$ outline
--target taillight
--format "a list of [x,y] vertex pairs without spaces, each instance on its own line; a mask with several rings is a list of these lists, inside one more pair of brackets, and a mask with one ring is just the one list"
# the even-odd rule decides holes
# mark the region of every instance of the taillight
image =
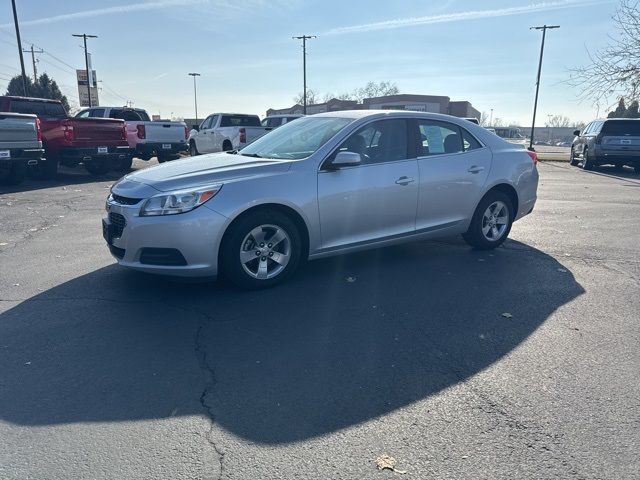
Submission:
[[527,153],[533,161],[534,165],[538,163],[538,157],[536,152],[535,151],[527,150]]
[[240,137],[239,139],[240,143],[246,143],[246,129],[244,128],[240,128]]
[[37,141],[41,142],[42,140],[42,135],[41,122],[39,118],[36,118],[36,127]]
[[70,142],[74,141],[75,139],[75,135],[74,126],[69,124],[63,124],[63,132],[65,141]]
[[146,137],[146,131],[144,123],[139,125],[137,125],[137,137],[140,139],[145,139]]
[[185,140],[187,140],[189,136],[189,131],[187,127],[185,125],[184,130]]

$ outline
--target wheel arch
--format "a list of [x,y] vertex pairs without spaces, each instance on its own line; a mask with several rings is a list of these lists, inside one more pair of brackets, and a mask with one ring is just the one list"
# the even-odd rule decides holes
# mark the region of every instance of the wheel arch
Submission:
[[514,219],[518,218],[519,202],[519,198],[516,189],[508,183],[502,182],[493,186],[485,193],[480,201],[486,197],[490,192],[497,191],[504,193],[510,200],[514,209]]
[[280,203],[270,202],[252,206],[238,213],[226,226],[220,241],[220,247],[218,251],[218,264],[220,264],[220,256],[222,253],[224,244],[232,227],[242,218],[249,214],[259,211],[277,211],[289,217],[294,223],[298,229],[302,242],[302,259],[308,258],[310,245],[310,238],[309,229],[306,222],[301,214],[295,209],[290,206]]

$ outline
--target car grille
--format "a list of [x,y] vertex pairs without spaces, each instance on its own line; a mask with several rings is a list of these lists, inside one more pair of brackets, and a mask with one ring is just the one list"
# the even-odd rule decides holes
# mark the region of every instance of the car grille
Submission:
[[142,199],[136,198],[129,198],[114,194],[111,194],[112,201],[115,203],[122,205],[135,205],[139,203]]
[[120,238],[126,225],[126,220],[124,216],[118,213],[111,212],[109,215],[109,220],[111,224],[112,234],[114,238]]

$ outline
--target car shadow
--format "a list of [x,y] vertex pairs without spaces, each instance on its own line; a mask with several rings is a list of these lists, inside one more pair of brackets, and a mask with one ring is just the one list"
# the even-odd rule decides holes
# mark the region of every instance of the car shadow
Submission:
[[622,168],[617,168],[612,165],[602,165],[584,172],[587,173],[617,179],[623,179],[631,183],[640,184],[640,174],[635,173],[633,168],[625,166]]
[[182,283],[126,271],[114,264],[74,279],[22,301],[0,315],[0,419],[22,425],[126,421],[208,413],[219,426],[252,442],[278,444],[312,438],[368,421],[440,392],[492,366],[528,338],[553,312],[585,292],[569,271],[549,255],[513,240],[494,252],[473,251],[456,241],[418,243],[311,262],[291,281],[276,288],[259,291],[240,291],[222,283]]
[[27,178],[21,183],[17,185],[0,185],[0,194],[4,194],[33,191],[57,187],[81,185],[99,182],[115,182],[123,176],[136,170],[145,168],[157,164],[155,160],[147,162],[140,160],[135,160],[133,168],[125,171],[110,171],[105,175],[96,177],[88,173],[82,165],[73,168],[65,166],[59,166],[57,174],[55,178],[48,180],[40,180],[31,178]]

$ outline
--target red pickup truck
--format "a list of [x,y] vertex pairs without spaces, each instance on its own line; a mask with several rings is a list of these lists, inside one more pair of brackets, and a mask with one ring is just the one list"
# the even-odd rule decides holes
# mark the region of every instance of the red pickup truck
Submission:
[[0,96],[0,111],[37,115],[41,124],[43,146],[45,150],[45,158],[36,165],[31,167],[33,176],[41,179],[52,178],[56,175],[58,164],[75,167],[82,163],[88,172],[94,175],[103,175],[113,167],[128,161],[131,154],[126,137],[125,124],[122,120],[95,118],[70,118],[61,102],[56,100],[10,96]]

